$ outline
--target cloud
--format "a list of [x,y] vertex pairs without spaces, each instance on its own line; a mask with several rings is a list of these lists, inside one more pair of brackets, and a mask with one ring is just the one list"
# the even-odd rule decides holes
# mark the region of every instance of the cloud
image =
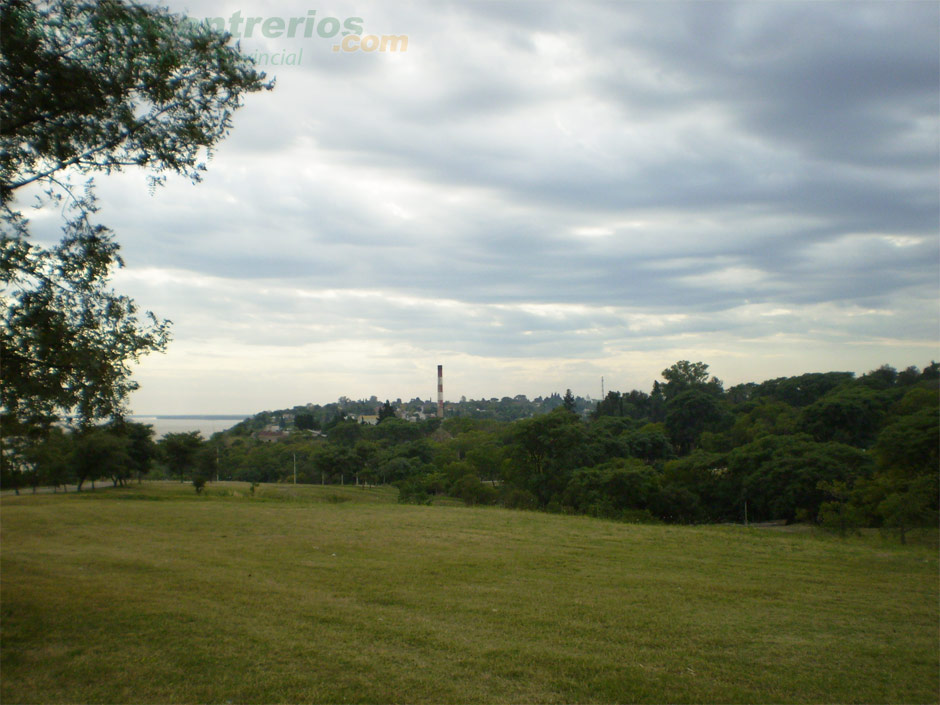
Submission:
[[[333,52],[334,38],[243,39],[246,52],[304,52],[300,64],[276,67],[277,89],[249,97],[200,185],[172,179],[151,197],[139,173],[100,179],[101,219],[117,231],[128,265],[116,281],[145,307],[174,320],[175,340],[167,355],[143,362],[135,409],[146,412],[243,411],[347,396],[432,396],[434,365],[446,362],[454,397],[595,392],[602,374],[611,388],[644,388],[675,359],[703,359],[724,379],[745,375],[758,379],[821,369],[870,369],[884,362],[924,365],[936,354],[940,171],[937,6],[929,3],[471,3],[340,3],[316,16],[359,17],[366,32],[408,35],[406,53]],[[309,3],[200,2],[201,16],[307,16]]]

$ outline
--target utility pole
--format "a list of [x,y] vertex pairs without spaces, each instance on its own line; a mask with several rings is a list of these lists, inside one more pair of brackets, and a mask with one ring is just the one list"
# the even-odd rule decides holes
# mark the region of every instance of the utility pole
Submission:
[[293,484],[296,485],[296,453],[293,453]]

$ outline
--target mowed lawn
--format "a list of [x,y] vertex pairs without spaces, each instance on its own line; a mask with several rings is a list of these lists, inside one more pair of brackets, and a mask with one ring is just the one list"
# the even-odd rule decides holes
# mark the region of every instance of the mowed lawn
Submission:
[[580,702],[855,702],[917,703],[938,701],[938,565],[936,544],[901,545],[875,536],[849,539],[739,527],[644,526],[505,509],[397,505],[393,489],[261,486],[252,497],[244,484],[209,485],[207,497],[196,497],[191,485],[148,483],[130,488],[3,498],[0,508],[0,652],[0,702],[17,703]]

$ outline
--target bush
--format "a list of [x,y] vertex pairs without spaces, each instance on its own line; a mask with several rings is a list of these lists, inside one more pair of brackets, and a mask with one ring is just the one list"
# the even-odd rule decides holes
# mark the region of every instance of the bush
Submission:
[[818,522],[823,529],[837,533],[843,538],[849,533],[856,534],[860,533],[858,529],[865,522],[861,511],[852,504],[842,501],[830,501],[821,504],[818,514]]
[[499,500],[502,505],[508,508],[533,510],[537,508],[538,504],[537,498],[529,491],[514,487],[504,486],[499,494]]
[[417,477],[402,481],[398,484],[399,492],[398,502],[405,504],[431,505],[432,497],[421,478]]
[[466,474],[453,485],[451,495],[462,500],[469,506],[478,505],[487,505],[494,504],[497,499],[497,491],[492,485],[483,483],[475,474]]

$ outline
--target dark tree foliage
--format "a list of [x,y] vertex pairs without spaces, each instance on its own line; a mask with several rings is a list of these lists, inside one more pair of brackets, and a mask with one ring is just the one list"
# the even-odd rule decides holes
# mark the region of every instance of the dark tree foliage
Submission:
[[883,522],[884,527],[896,531],[901,543],[906,543],[907,532],[913,528],[926,525],[936,527],[938,519],[938,494],[940,490],[937,473],[923,475],[912,480],[890,483],[886,497],[877,505],[877,512]]
[[380,424],[387,419],[392,419],[396,418],[396,414],[394,409],[388,400],[386,400],[382,407],[380,407],[378,414],[378,423]]
[[103,477],[120,477],[131,462],[129,451],[130,442],[126,438],[100,428],[79,431],[74,441],[71,463],[77,482],[77,488],[80,492],[84,482],[89,481],[93,482]]
[[883,365],[880,367],[864,375],[859,379],[859,383],[867,387],[875,389],[889,389],[897,384],[899,375],[896,369],[889,365]]
[[795,432],[799,418],[799,410],[788,404],[768,398],[759,398],[755,401],[739,404],[735,410],[735,417],[729,433],[731,443],[736,446],[751,442],[764,435],[787,435]]
[[606,518],[623,518],[631,510],[646,511],[660,487],[659,476],[651,467],[636,459],[614,459],[589,468],[581,468],[574,472],[562,495],[562,504],[578,512]]
[[568,411],[572,413],[576,412],[576,401],[571,389],[567,389],[565,394],[563,398],[563,407]]
[[72,449],[72,438],[60,428],[54,427],[38,441],[27,446],[24,451],[25,460],[28,464],[28,468],[24,478],[35,487],[42,485],[56,487],[65,485],[73,479],[72,469],[69,462]]
[[197,456],[202,446],[202,438],[198,431],[183,433],[168,433],[158,443],[162,457],[172,474],[177,475],[181,483],[187,474],[191,474],[195,469]]
[[651,465],[657,464],[675,457],[676,453],[672,444],[665,433],[655,428],[642,428],[635,431],[626,432],[622,437],[626,447],[627,453],[630,457],[638,458]]
[[313,413],[300,413],[295,416],[295,425],[297,429],[304,430],[315,430],[319,428],[319,425]]
[[593,465],[589,456],[591,449],[585,427],[575,415],[560,408],[547,414],[514,423],[508,439],[513,462],[509,479],[511,483],[533,494],[543,507],[564,490],[571,473],[575,468]]
[[826,373],[809,373],[793,377],[772,379],[759,384],[751,391],[751,398],[762,397],[771,397],[775,399],[797,407],[807,406],[831,391],[852,380],[855,375],[850,372],[830,372]]
[[609,391],[604,399],[598,402],[595,410],[592,415],[593,419],[598,419],[602,417],[621,417],[625,416],[623,399],[619,391]]
[[790,436],[766,436],[752,443],[737,448],[727,456],[729,480],[739,493],[738,503],[748,502],[751,519],[756,521],[784,519],[790,521],[799,518],[815,519],[821,504],[828,499],[827,493],[819,487],[821,482],[846,481],[855,478],[868,477],[874,469],[871,458],[861,450],[841,443],[818,443],[805,435],[797,434]]
[[131,378],[131,364],[148,352],[164,350],[169,338],[169,322],[159,321],[148,311],[143,324],[139,319],[134,301],[113,291],[107,282],[113,269],[121,265],[117,246],[107,229],[91,224],[88,215],[96,209],[89,193],[73,209],[61,242],[49,249],[31,245],[22,229],[0,240],[0,276],[3,280],[3,317],[0,321],[0,354],[4,368],[0,393],[7,432],[16,434],[23,427],[46,426],[60,414],[77,416],[80,423],[121,415],[126,397],[138,386]]
[[670,399],[666,405],[665,425],[671,439],[680,454],[686,454],[695,448],[699,438],[704,431],[717,429],[723,420],[724,412],[718,399],[701,385],[696,387],[689,387]]
[[637,390],[634,390],[627,394],[622,394],[616,391],[610,391],[604,399],[598,402],[592,416],[596,419],[606,416],[617,417],[625,417],[635,419],[642,419],[650,416],[651,404],[651,396]]
[[839,388],[803,408],[798,428],[812,435],[818,441],[834,441],[868,449],[874,442],[891,403],[897,398],[897,393],[874,389],[862,383]]
[[671,400],[683,392],[693,389],[699,389],[715,395],[720,395],[722,391],[722,381],[712,376],[709,380],[708,365],[702,362],[693,363],[683,360],[662,371],[662,376],[666,381],[663,390],[666,400]]
[[72,166],[82,172],[119,170],[128,166],[143,166],[155,174],[174,171],[198,181],[206,153],[230,131],[232,112],[241,105],[243,94],[271,86],[225,35],[158,8],[120,0],[52,0],[40,3],[23,0],[6,0],[0,11],[2,58],[0,62],[0,133],[3,148],[0,164],[0,199],[6,205],[16,189]]
[[878,436],[874,449],[879,464],[888,472],[899,477],[913,478],[918,475],[936,473],[940,467],[940,415],[937,408],[927,407],[900,417],[885,427]]
[[128,421],[123,418],[117,418],[107,427],[111,432],[128,439],[128,454],[130,461],[128,468],[128,473],[135,473],[139,481],[149,471],[151,464],[158,454],[158,449],[154,439],[154,429],[151,425]]
[[345,419],[337,423],[327,430],[327,436],[331,443],[339,444],[351,447],[362,438],[363,432],[362,425],[351,419]]
[[663,486],[681,488],[692,495],[698,508],[695,516],[687,516],[688,521],[739,521],[741,513],[739,485],[729,473],[726,455],[706,452],[698,450],[684,457],[668,462],[663,473]]
[[666,400],[662,385],[658,381],[654,381],[649,397],[648,405],[649,411],[649,420],[655,423],[663,422],[665,419],[665,406]]
[[313,459],[314,466],[317,472],[336,483],[345,483],[347,478],[351,479],[364,467],[363,458],[348,446],[330,443],[319,447]]

